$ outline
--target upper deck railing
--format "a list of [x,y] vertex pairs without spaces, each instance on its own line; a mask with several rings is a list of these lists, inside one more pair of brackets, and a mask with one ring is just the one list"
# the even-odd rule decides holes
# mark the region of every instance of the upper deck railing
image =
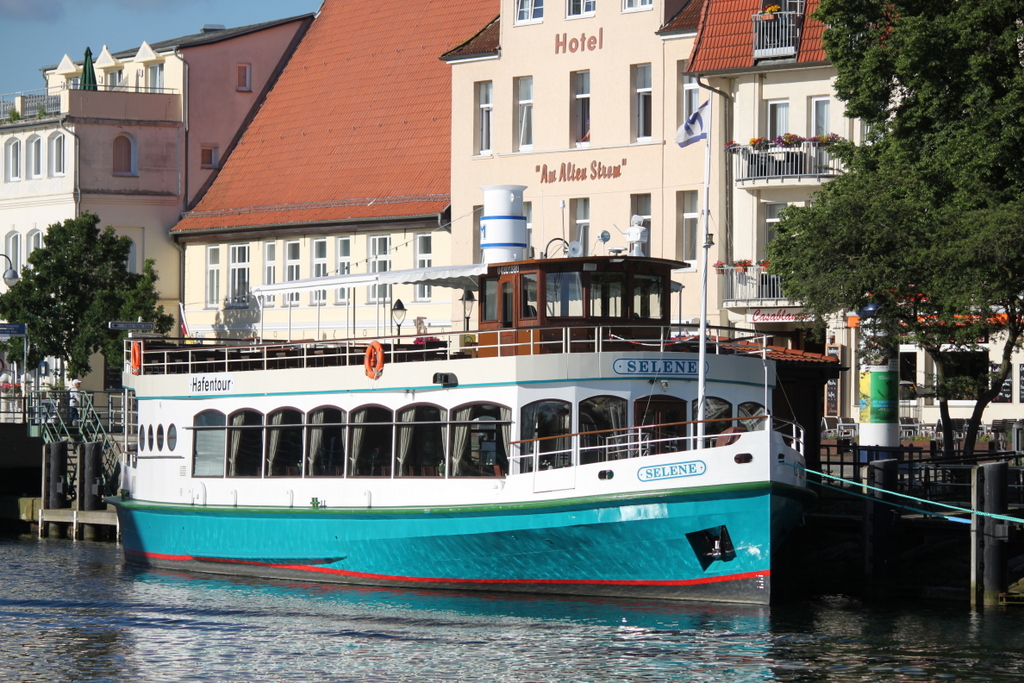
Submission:
[[[620,326],[574,326],[486,331],[469,334],[452,332],[419,336],[391,336],[376,339],[383,347],[386,363],[568,353],[633,352],[698,352],[700,344],[698,327],[689,325],[624,325]],[[370,340],[365,338],[333,341],[305,341],[271,342],[247,340],[162,339],[138,338],[126,342],[125,365],[138,375],[188,374],[363,365]],[[713,354],[763,355],[766,349],[764,336],[749,331],[732,328],[708,328],[707,351]]]

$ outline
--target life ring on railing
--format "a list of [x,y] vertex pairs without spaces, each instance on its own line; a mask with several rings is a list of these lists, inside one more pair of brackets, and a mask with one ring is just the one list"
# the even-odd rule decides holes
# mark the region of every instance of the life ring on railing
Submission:
[[370,343],[365,352],[364,365],[366,376],[371,379],[376,380],[381,377],[385,363],[384,350],[380,342],[375,340]]
[[132,342],[131,344],[130,363],[131,373],[135,375],[140,375],[142,366],[142,346],[141,342]]

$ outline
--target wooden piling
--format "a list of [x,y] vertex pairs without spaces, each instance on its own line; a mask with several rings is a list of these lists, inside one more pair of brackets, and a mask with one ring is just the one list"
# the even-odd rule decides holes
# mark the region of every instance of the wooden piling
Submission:
[[[994,519],[988,515],[973,514],[971,525],[971,604],[973,609],[998,607],[1000,594],[1005,593],[1008,587],[1008,566],[1006,552],[1009,526],[1005,521]],[[978,512],[1005,515],[1007,511],[1008,463],[1004,462],[980,464],[972,470],[972,509]]]

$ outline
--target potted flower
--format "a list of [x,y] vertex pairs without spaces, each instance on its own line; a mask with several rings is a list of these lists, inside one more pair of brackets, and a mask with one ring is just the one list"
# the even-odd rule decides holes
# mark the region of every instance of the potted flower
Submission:
[[769,145],[769,141],[766,137],[760,136],[762,137],[755,137],[750,139],[749,144],[753,149],[758,150],[763,150],[767,149]]
[[769,261],[766,259],[762,259],[757,262],[757,264],[761,269],[767,270],[769,267]]
[[809,138],[808,141],[817,143],[820,146],[827,147],[846,140],[837,134],[833,133],[829,133]]
[[775,138],[771,143],[773,147],[790,148],[800,146],[806,139],[802,137],[791,133],[786,133]]
[[749,259],[738,259],[733,261],[732,265],[740,272],[747,272],[747,269],[752,265],[752,261]]
[[762,9],[761,19],[764,21],[770,21],[775,20],[775,13],[779,12],[782,9],[780,5],[775,3],[764,5]]
[[730,141],[725,144],[725,152],[734,152],[741,148],[740,144],[734,141]]
[[718,274],[724,274],[727,265],[723,260],[718,260],[712,265]]

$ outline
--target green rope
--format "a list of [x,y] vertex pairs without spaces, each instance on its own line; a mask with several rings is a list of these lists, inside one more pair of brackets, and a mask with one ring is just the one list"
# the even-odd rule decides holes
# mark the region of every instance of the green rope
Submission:
[[[822,472],[809,469],[803,466],[786,463],[786,464],[803,470],[807,473],[815,474],[847,484],[861,487],[925,504],[942,507],[961,512],[1019,524],[1024,523],[1024,519],[1001,514],[978,511],[972,509],[959,507],[954,505],[931,501],[913,496],[872,486]],[[964,520],[922,510],[910,508],[904,508],[935,516],[943,517],[951,521],[956,521],[962,523],[969,523],[969,520]],[[874,498],[869,499],[878,502],[887,502]],[[898,507],[904,507],[891,503],[886,503]],[[852,495],[860,495],[852,492],[846,492]]]

